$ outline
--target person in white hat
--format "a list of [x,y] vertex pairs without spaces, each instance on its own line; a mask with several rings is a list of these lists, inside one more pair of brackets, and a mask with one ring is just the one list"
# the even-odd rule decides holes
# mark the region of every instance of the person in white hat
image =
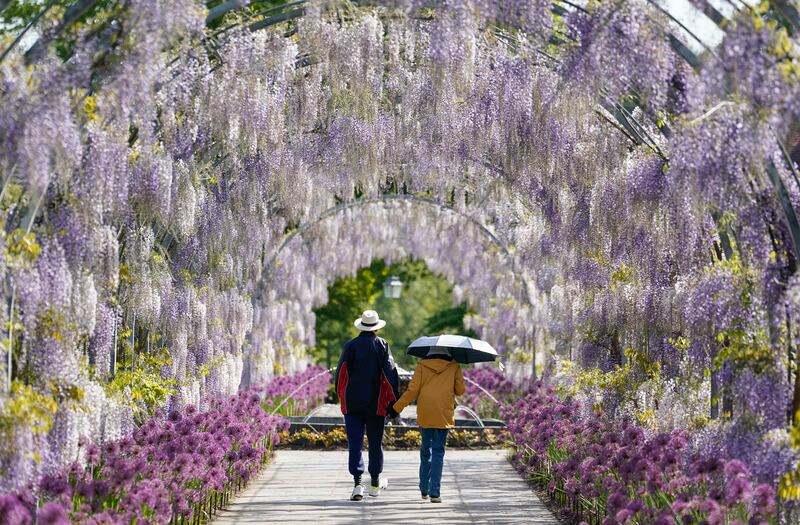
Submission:
[[373,310],[367,310],[353,323],[361,332],[358,336],[345,343],[335,374],[335,383],[345,421],[349,452],[349,470],[355,481],[351,499],[357,501],[363,499],[364,489],[361,478],[364,471],[364,464],[362,454],[363,438],[366,430],[369,452],[369,462],[368,469],[371,479],[369,495],[376,498],[388,484],[388,479],[381,477],[383,466],[383,455],[382,442],[386,417],[389,408],[398,397],[398,374],[388,343],[375,333],[387,323]]

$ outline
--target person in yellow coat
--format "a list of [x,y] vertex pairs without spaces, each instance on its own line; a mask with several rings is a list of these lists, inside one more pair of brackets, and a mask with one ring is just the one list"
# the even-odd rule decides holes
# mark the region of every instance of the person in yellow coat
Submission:
[[449,428],[454,427],[455,396],[465,393],[465,386],[461,369],[448,350],[439,348],[432,348],[418,364],[407,390],[393,406],[389,414],[393,418],[413,401],[417,399],[417,419],[422,438],[420,452],[419,487],[423,500],[430,496],[430,502],[441,502],[440,488],[446,439]]

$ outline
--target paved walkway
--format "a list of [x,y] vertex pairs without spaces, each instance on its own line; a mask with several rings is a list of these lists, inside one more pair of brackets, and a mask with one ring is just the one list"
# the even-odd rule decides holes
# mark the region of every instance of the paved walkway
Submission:
[[377,498],[366,497],[360,502],[349,501],[353,481],[347,470],[347,451],[301,451],[279,450],[273,463],[214,521],[215,525],[263,523],[308,523],[325,524],[368,523],[433,523],[438,524],[493,523],[554,525],[559,523],[508,463],[505,450],[451,450],[446,452],[442,486],[442,503],[436,504],[421,500],[418,488],[418,451],[386,451],[384,473],[389,479],[389,487]]

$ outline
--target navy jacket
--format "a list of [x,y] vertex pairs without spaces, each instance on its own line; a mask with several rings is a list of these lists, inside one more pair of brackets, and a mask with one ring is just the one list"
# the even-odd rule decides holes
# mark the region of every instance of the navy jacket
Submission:
[[373,332],[363,330],[358,336],[345,343],[337,368],[335,376],[336,391],[339,396],[343,414],[356,414],[386,416],[387,410],[399,396],[397,370],[388,343]]

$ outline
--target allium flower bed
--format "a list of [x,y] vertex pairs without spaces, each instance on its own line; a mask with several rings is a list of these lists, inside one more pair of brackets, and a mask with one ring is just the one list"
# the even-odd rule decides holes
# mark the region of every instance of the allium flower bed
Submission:
[[744,463],[738,460],[715,457],[699,457],[689,449],[687,432],[679,430],[649,437],[639,426],[608,421],[601,416],[585,420],[578,417],[577,403],[557,398],[550,389],[540,387],[515,403],[503,409],[511,439],[516,448],[514,462],[518,469],[544,488],[569,517],[600,525],[621,523],[666,525],[687,523],[728,524],[777,524],[775,491],[771,485],[756,483]]
[[304,371],[289,375],[275,377],[263,387],[254,388],[266,398],[266,403],[276,408],[286,401],[276,412],[285,416],[304,415],[318,406],[324,401],[332,381],[330,372],[324,366],[314,365],[307,367]]
[[[151,418],[129,438],[106,443],[101,447],[90,443],[85,448],[86,469],[77,462],[58,475],[45,477],[40,480],[38,490],[0,496],[0,523],[12,525],[33,523],[34,513],[38,524],[86,523],[91,524],[160,524],[180,521],[201,522],[220,507],[267,462],[280,430],[288,429],[288,420],[267,414],[258,393],[249,391],[215,402],[207,412],[200,413],[191,404],[180,411],[172,411],[164,418]],[[41,495],[37,513],[33,493]]]
[[466,391],[461,398],[463,403],[477,412],[482,418],[499,417],[498,405],[487,396],[475,383],[479,385],[487,391],[501,403],[510,401],[512,399],[519,397],[520,391],[506,375],[496,368],[488,366],[482,366],[464,371]]

